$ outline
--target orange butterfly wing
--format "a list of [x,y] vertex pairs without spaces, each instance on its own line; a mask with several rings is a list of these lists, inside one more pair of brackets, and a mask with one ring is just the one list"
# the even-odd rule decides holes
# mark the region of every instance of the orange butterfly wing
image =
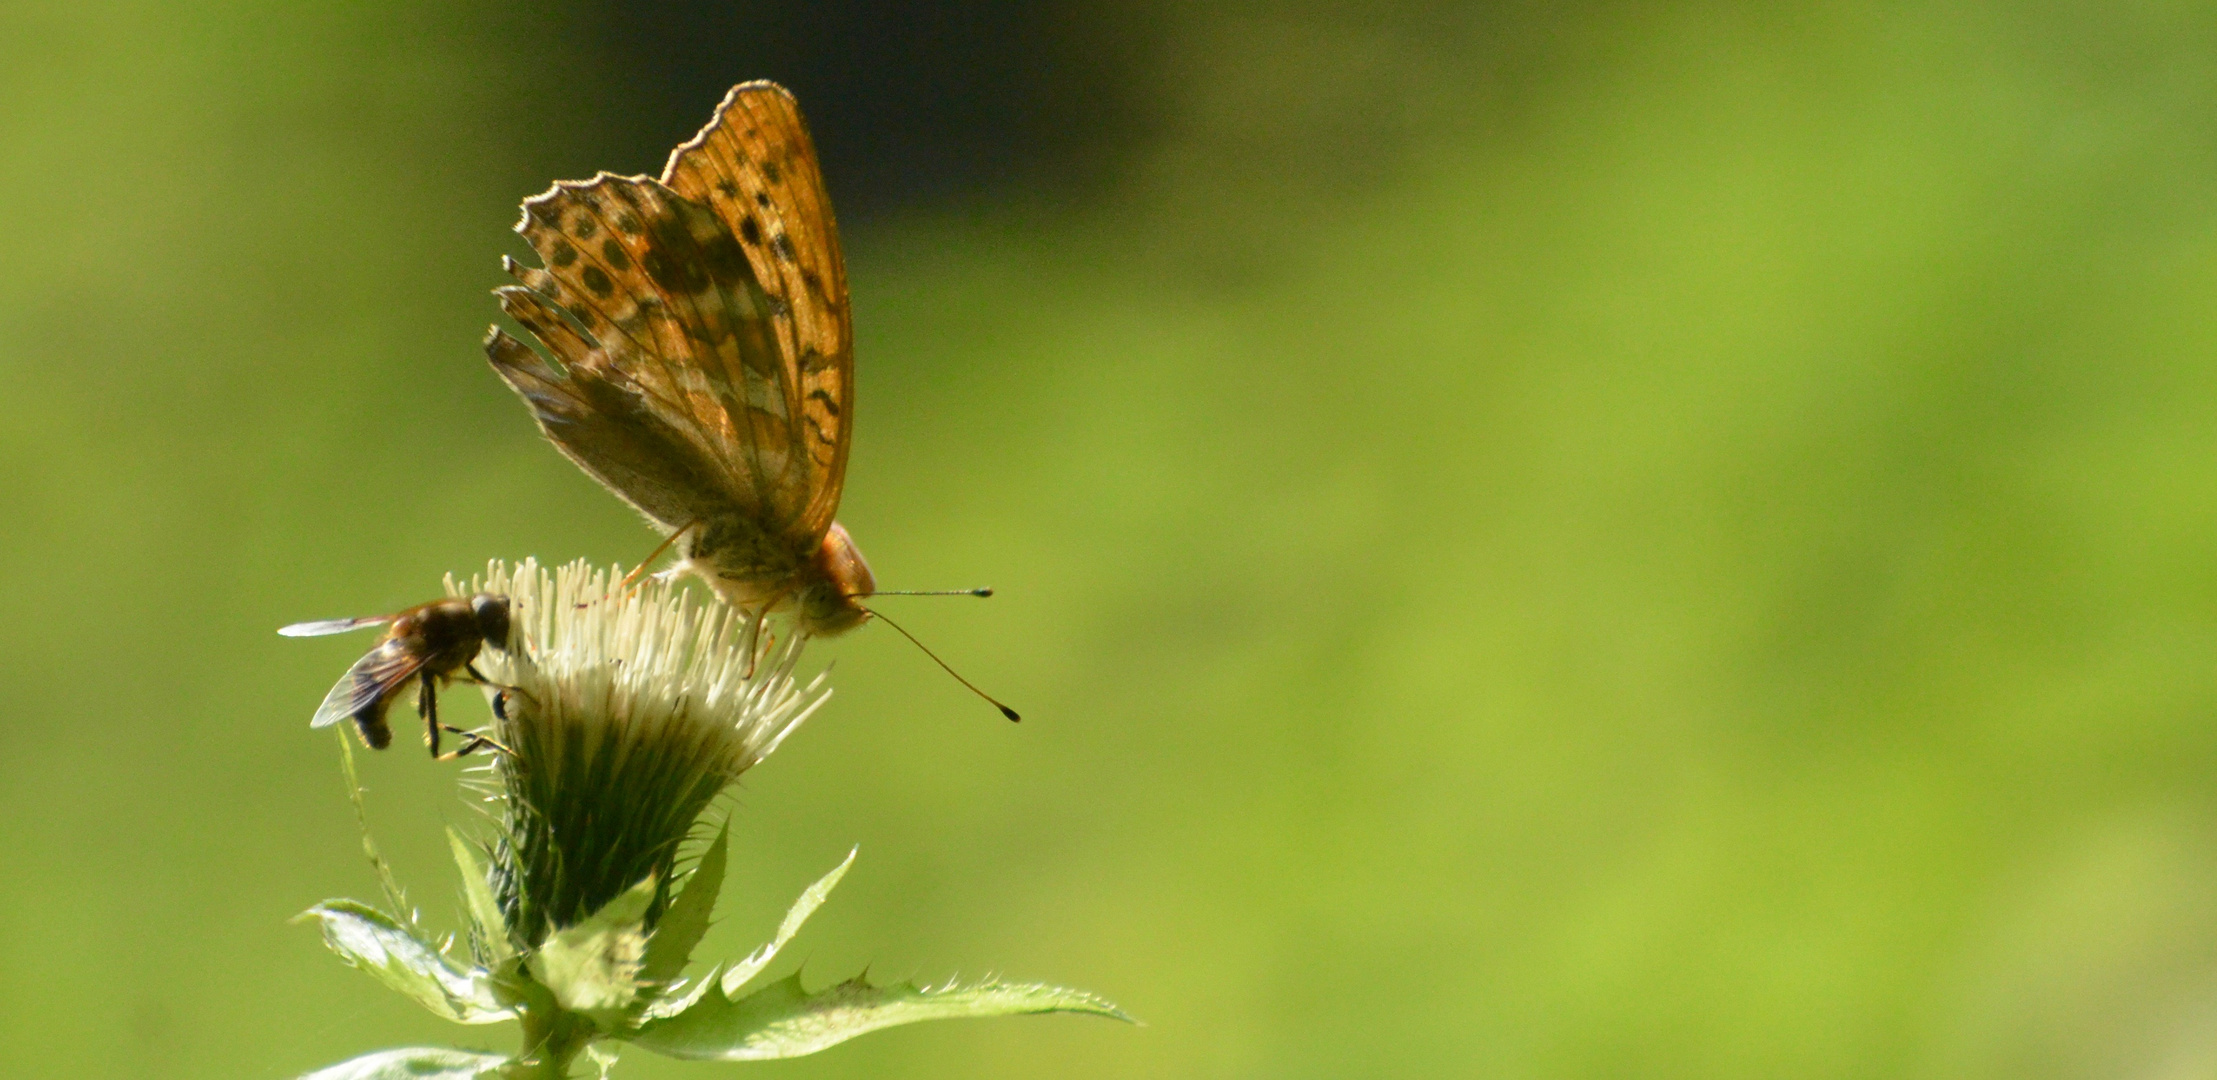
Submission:
[[573,461],[668,530],[696,521],[741,522],[786,552],[812,551],[832,521],[843,482],[852,416],[852,337],[843,264],[812,144],[790,95],[769,82],[734,87],[707,128],[674,152],[662,180],[601,174],[586,182],[564,182],[527,201],[519,228],[545,268],[508,267],[523,285],[499,289],[503,309],[530,330],[563,367],[560,371],[496,327],[486,345],[492,365],[530,405],[544,432]]
[[808,533],[819,538],[832,522],[842,490],[851,432],[854,387],[852,327],[842,249],[815,149],[793,95],[774,83],[759,81],[734,87],[702,133],[673,151],[661,181],[682,196],[707,203],[740,240],[759,281],[791,317],[779,327],[791,334],[784,340],[787,383],[796,394],[808,467],[810,500],[802,516]]

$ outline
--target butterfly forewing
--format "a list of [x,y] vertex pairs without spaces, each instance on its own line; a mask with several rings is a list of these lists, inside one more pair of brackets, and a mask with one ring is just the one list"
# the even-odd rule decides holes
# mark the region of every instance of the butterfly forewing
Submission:
[[807,532],[820,535],[832,520],[842,488],[853,399],[851,318],[841,245],[813,143],[793,97],[777,85],[758,81],[734,87],[700,135],[675,149],[661,179],[675,192],[710,206],[741,243],[759,281],[788,315],[778,326],[786,333],[787,387],[800,423],[794,426],[799,450],[807,456],[810,500],[801,518]]

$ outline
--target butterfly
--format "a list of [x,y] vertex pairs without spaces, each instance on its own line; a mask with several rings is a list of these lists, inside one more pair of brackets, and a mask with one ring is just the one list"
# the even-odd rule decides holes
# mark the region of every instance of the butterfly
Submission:
[[543,266],[503,265],[521,283],[496,289],[503,310],[530,332],[560,367],[496,326],[485,342],[492,367],[527,404],[555,447],[676,541],[680,568],[699,574],[725,601],[753,611],[789,611],[799,629],[814,636],[843,633],[872,616],[857,599],[875,592],[875,578],[847,531],[835,521],[851,441],[854,389],[851,320],[843,257],[813,144],[793,95],[772,82],[734,86],[700,134],[674,149],[660,178],[599,173],[589,181],[565,181],[526,201],[518,228]]

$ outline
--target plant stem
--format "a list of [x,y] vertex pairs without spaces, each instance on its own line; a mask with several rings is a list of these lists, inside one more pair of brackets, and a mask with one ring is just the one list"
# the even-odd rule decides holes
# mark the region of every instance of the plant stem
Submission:
[[569,1080],[571,1062],[584,1050],[596,1032],[596,1028],[588,1018],[555,1007],[522,1010],[521,1017],[524,1048],[523,1055],[502,1069],[504,1080]]

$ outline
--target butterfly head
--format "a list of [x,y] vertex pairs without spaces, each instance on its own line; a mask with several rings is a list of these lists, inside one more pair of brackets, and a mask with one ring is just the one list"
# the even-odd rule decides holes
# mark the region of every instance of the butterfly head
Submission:
[[801,627],[810,634],[821,636],[838,634],[857,627],[871,616],[859,599],[876,591],[875,579],[864,557],[841,525],[833,521],[815,555],[810,580],[802,589],[796,614]]

